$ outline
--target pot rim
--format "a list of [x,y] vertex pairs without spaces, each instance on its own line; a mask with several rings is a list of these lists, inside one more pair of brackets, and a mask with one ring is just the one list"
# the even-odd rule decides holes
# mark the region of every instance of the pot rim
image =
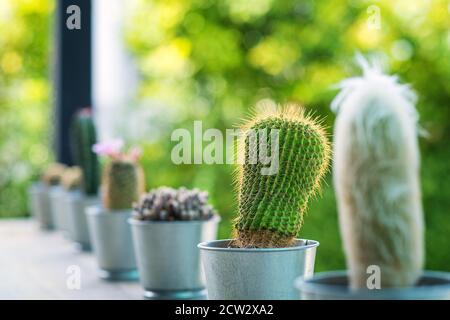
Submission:
[[59,198],[66,195],[66,190],[63,188],[57,188],[59,189],[50,190],[49,195],[50,198]]
[[51,192],[57,192],[61,190],[64,190],[64,187],[60,184],[57,184],[53,185],[46,185],[48,188],[50,193]]
[[296,238],[296,242],[305,242],[305,244],[301,243],[290,247],[274,248],[240,248],[218,247],[214,245],[230,242],[235,239],[226,239],[209,241],[198,243],[197,247],[202,250],[216,251],[239,252],[272,252],[291,251],[304,250],[317,247],[321,244],[316,240],[302,239]]
[[450,273],[446,272],[425,270],[422,273],[421,278],[426,277],[426,278],[443,279],[448,281],[448,283],[440,284],[432,284],[406,287],[390,288],[384,288],[380,290],[367,290],[363,289],[359,290],[351,291],[348,285],[322,283],[319,281],[326,281],[326,279],[348,277],[348,270],[339,270],[337,271],[328,271],[317,273],[311,278],[306,279],[302,277],[298,277],[295,281],[295,286],[300,292],[311,293],[321,295],[334,295],[342,297],[357,296],[363,295],[368,297],[380,294],[388,298],[388,295],[396,295],[413,291],[418,292],[433,289],[433,291],[450,290]]
[[28,187],[28,191],[31,192],[35,191],[39,191],[47,187],[42,181],[38,180],[39,181],[33,181]]
[[131,208],[129,209],[111,210],[107,209],[100,205],[91,205],[93,206],[88,206],[85,211],[86,215],[95,216],[107,216],[125,214],[130,214],[132,210]]
[[[95,194],[87,194],[83,188],[81,187],[83,186],[80,186],[74,189],[68,190],[65,187],[64,189],[70,194],[77,194],[81,195],[84,199],[91,200],[100,200],[101,198],[101,191],[99,191]],[[132,208],[131,205],[130,208]]]
[[76,189],[66,189],[68,195],[73,196],[84,196],[84,195],[80,188],[79,190],[78,188]]
[[219,223],[221,221],[221,217],[217,214],[214,214],[210,219],[206,220],[174,220],[170,221],[162,220],[138,220],[132,217],[131,217],[127,220],[130,225],[142,226],[156,224],[195,224],[193,223],[201,224],[211,222],[215,222]]
[[80,200],[84,202],[84,204],[88,203],[87,207],[97,205],[99,205],[95,203],[100,203],[101,201],[99,196],[97,195],[92,195],[88,196],[81,190],[72,190],[66,192],[66,199],[70,202],[76,201],[80,201]]

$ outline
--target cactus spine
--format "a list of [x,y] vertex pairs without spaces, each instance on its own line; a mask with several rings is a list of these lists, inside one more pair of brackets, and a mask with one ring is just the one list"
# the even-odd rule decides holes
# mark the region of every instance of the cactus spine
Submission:
[[83,189],[86,195],[97,195],[99,184],[99,163],[97,154],[92,151],[92,147],[96,142],[96,130],[91,111],[89,108],[83,108],[76,114],[72,123],[72,142],[73,150],[72,150],[74,159],[77,166],[81,167],[83,174],[83,181],[82,183]]
[[[245,159],[244,164],[239,167],[238,175],[239,197],[239,215],[234,224],[236,239],[234,245],[240,247],[287,247],[293,244],[300,230],[309,199],[318,191],[321,180],[327,170],[330,156],[330,147],[324,129],[318,121],[305,114],[304,110],[294,105],[288,106],[277,110],[265,111],[246,124],[243,129],[243,144]],[[261,170],[263,166],[259,160],[255,165],[248,160],[263,148],[274,150],[274,142],[278,151],[278,171],[274,174],[263,175]],[[278,131],[278,142],[263,137],[255,149],[251,142],[251,133],[256,134],[257,142],[265,131],[268,138],[274,131]]]
[[144,191],[144,176],[143,171],[139,164],[131,161],[117,160],[111,160],[104,169],[102,180],[102,198],[104,207],[110,210],[119,210],[131,208],[134,202],[138,201],[139,197]]
[[338,112],[334,134],[334,181],[337,197],[340,225],[350,276],[351,287],[355,289],[367,288],[367,266],[374,265],[381,267],[381,287],[397,287],[413,285],[420,275],[424,257],[423,219],[419,181],[419,155],[417,137],[417,115],[414,107],[415,97],[413,93],[407,86],[398,84],[396,77],[390,77],[371,67],[361,59],[364,72],[363,76],[344,81],[341,85],[342,91],[333,102],[332,107]]

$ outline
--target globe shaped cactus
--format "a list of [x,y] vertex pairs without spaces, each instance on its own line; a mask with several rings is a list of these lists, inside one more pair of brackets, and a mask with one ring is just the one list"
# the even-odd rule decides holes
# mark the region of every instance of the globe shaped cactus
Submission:
[[[308,203],[312,196],[318,192],[321,181],[328,168],[330,153],[330,146],[321,122],[307,115],[302,108],[292,105],[274,110],[269,109],[259,114],[253,119],[246,123],[243,129],[242,151],[245,157],[244,162],[239,168],[237,178],[239,189],[239,214],[234,225],[235,240],[233,245],[240,247],[255,247],[259,248],[274,247],[287,247],[293,245],[301,227]],[[273,172],[264,171],[265,167],[264,161],[254,161],[255,159],[264,160],[261,154],[267,154],[271,149],[271,155],[277,163]]]
[[61,180],[66,169],[66,165],[59,163],[52,163],[45,169],[41,177],[41,179],[46,185],[50,186],[59,185],[61,182]]
[[380,267],[381,287],[398,287],[414,285],[421,273],[424,257],[423,218],[419,177],[419,154],[417,136],[417,114],[414,106],[415,96],[408,86],[399,84],[396,77],[386,75],[360,58],[364,73],[362,77],[345,80],[341,84],[342,91],[334,100],[332,107],[337,113],[334,135],[334,159],[333,163],[334,181],[338,204],[340,225],[350,278],[351,287],[356,289],[367,288],[368,268],[372,266]]

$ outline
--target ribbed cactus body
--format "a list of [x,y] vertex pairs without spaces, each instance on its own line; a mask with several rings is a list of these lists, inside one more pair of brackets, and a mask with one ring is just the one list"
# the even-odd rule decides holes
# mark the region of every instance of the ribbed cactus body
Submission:
[[85,109],[80,110],[75,116],[72,125],[72,141],[71,141],[74,160],[77,166],[81,167],[83,174],[83,181],[82,183],[85,194],[90,195],[97,195],[99,184],[99,163],[97,154],[93,152],[92,147],[96,142],[96,130],[90,109]]
[[416,122],[413,94],[407,87],[397,84],[395,79],[366,67],[364,76],[345,83],[343,93],[336,99],[339,110],[335,125],[334,140],[334,181],[337,197],[340,225],[352,288],[367,288],[368,267],[372,265],[379,266],[381,273],[381,287],[396,287],[413,285],[420,275],[424,257],[424,246],[423,223],[419,177],[419,157]]
[[[330,155],[330,147],[323,129],[317,121],[305,115],[303,111],[293,106],[273,112],[263,113],[245,127],[244,142],[245,162],[240,169],[239,176],[239,215],[235,223],[236,245],[240,247],[286,247],[293,243],[300,230],[309,199],[318,189],[322,178],[327,169]],[[250,159],[260,152],[261,147],[271,151],[274,143],[278,145],[278,170],[275,174],[263,175],[261,170],[268,165],[259,161],[255,164]],[[279,141],[271,139],[271,133],[275,129],[277,133]],[[256,135],[258,143],[253,145],[250,132]],[[259,137],[262,133],[266,143],[260,143]]]
[[61,179],[61,183],[63,187],[67,190],[76,190],[80,188],[82,181],[82,172],[79,166],[72,166],[74,167],[67,168],[64,172]]
[[139,197],[144,191],[144,181],[143,170],[136,162],[113,160],[104,167],[102,187],[102,198],[104,207],[110,210],[132,209],[132,203],[138,201]]

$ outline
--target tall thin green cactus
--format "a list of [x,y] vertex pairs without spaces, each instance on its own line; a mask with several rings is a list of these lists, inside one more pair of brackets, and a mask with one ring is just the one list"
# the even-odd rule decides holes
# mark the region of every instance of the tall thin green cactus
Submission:
[[72,134],[72,141],[71,141],[73,157],[76,165],[82,168],[83,176],[83,188],[86,195],[96,195],[99,187],[99,163],[97,154],[93,152],[92,147],[96,142],[96,128],[92,116],[91,108],[82,108],[74,117],[71,128]]
[[[238,177],[239,193],[239,215],[235,222],[235,245],[239,247],[287,247],[293,244],[300,230],[308,202],[312,195],[318,191],[321,180],[328,168],[330,153],[330,146],[323,128],[317,120],[307,116],[301,108],[292,105],[278,110],[262,113],[244,127],[244,144],[245,162],[240,168]],[[264,163],[260,161],[252,163],[251,158],[259,155],[264,148],[272,150],[272,155],[278,155],[278,171],[271,174],[263,174]],[[279,140],[273,140],[271,135],[276,132]],[[259,142],[252,146],[252,140]],[[261,138],[261,133],[266,136]]]

